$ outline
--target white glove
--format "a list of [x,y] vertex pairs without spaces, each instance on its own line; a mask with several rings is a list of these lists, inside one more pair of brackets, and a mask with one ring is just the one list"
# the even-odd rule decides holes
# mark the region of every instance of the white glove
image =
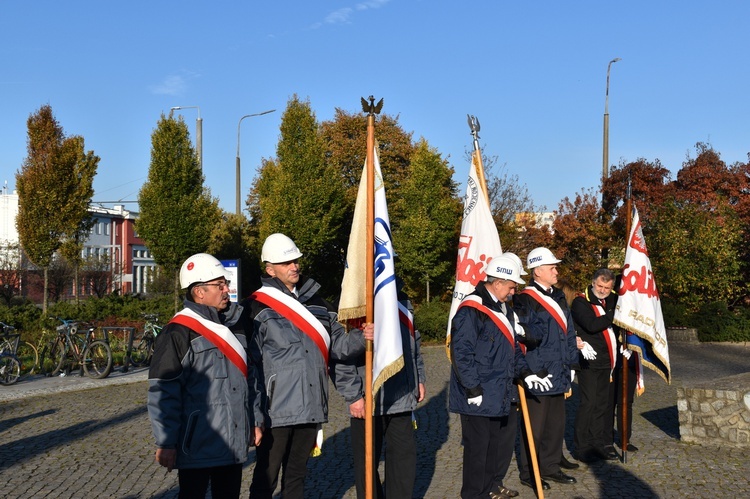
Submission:
[[620,349],[620,354],[621,354],[626,358],[624,359],[629,360],[632,354],[631,350],[627,349],[626,349],[621,345],[619,351]]
[[584,359],[589,360],[595,360],[597,355],[596,351],[591,346],[588,342],[584,341],[583,342],[583,347],[581,350],[582,356],[583,354]]
[[479,396],[467,399],[470,406],[471,405],[481,406],[482,400],[482,395],[479,395]]
[[552,374],[548,374],[545,378],[541,378],[534,374],[535,375],[530,375],[523,379],[527,385],[529,389],[535,389],[543,392],[548,390],[552,388],[552,381],[551,383]]
[[571,370],[571,383],[575,382],[574,381],[575,375],[575,370]]

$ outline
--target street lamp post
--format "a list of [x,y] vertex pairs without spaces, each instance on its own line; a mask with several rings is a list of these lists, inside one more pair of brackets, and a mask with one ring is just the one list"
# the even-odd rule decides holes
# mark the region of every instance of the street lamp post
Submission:
[[274,109],[258,113],[250,114],[243,116],[239,119],[237,130],[237,143],[236,166],[236,214],[241,216],[241,191],[240,180],[241,176],[240,143],[240,126],[242,121],[246,118],[268,114],[273,112],[276,110]]
[[603,134],[603,155],[602,178],[602,187],[604,186],[604,182],[608,177],[609,135],[609,124],[608,101],[610,70],[612,64],[621,60],[621,58],[617,57],[610,61],[608,65],[606,82],[605,103]]
[[196,121],[196,150],[198,158],[199,165],[202,171],[203,162],[202,143],[202,119],[200,115],[200,110],[199,106],[177,106],[170,109],[170,116],[172,111],[179,110],[190,109],[194,108],[198,110],[198,117]]

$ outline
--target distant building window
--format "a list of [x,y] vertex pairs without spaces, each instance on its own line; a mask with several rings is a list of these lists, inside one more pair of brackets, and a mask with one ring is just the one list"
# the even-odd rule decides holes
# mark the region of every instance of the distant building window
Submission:
[[109,235],[109,223],[105,223],[107,224],[104,224],[104,231],[105,235]]

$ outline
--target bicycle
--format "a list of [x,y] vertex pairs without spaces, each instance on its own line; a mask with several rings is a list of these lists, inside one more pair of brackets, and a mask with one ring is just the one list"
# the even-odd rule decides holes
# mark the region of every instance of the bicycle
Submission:
[[50,349],[50,354],[55,361],[55,367],[52,372],[53,377],[63,372],[68,373],[73,366],[78,365],[85,374],[94,379],[101,379],[107,377],[111,372],[113,361],[111,348],[106,341],[94,339],[94,327],[85,327],[85,333],[79,332],[79,326],[87,326],[74,321],[57,318],[61,323],[56,329],[58,335]]
[[140,367],[149,365],[153,354],[155,337],[161,332],[163,326],[157,325],[158,319],[158,314],[144,314],[143,316],[146,320],[144,327],[144,331],[140,333],[134,338],[133,345],[130,355],[130,361],[133,366]]
[[10,385],[18,381],[20,374],[20,363],[16,357],[17,356],[7,353],[2,353],[0,356],[0,384],[5,385]]
[[5,353],[14,355],[20,364],[20,376],[23,377],[33,374],[37,369],[39,365],[39,357],[37,348],[32,344],[26,341],[21,341],[20,335],[13,326],[0,322],[0,331],[2,331],[2,337],[0,337],[0,354]]

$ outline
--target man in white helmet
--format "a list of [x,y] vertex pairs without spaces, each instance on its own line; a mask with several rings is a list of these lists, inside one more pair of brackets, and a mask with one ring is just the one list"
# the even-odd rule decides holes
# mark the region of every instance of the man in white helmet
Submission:
[[201,253],[192,256],[183,263],[179,274],[181,287],[186,290],[184,309],[175,315],[156,338],[149,374],[148,410],[157,447],[155,460],[169,471],[178,468],[179,497],[205,497],[210,482],[212,497],[237,498],[240,494],[243,464],[247,459],[249,445],[259,442],[262,433],[253,430],[254,425],[251,419],[247,378],[247,339],[245,331],[249,326],[240,306],[229,301],[229,284],[223,265],[211,255]]
[[[543,490],[550,487],[546,480],[567,484],[577,483],[575,479],[560,470],[561,453],[565,428],[565,393],[571,389],[574,370],[578,368],[578,351],[574,323],[563,292],[554,287],[558,279],[557,265],[559,261],[548,248],[540,247],[528,252],[527,266],[533,278],[528,286],[514,298],[514,308],[525,333],[519,339],[525,346],[525,359],[531,371],[548,373],[551,386],[546,391],[534,386],[527,390],[528,410],[540,472]],[[525,434],[522,443],[519,472],[521,484],[534,488],[535,481],[531,470]]]
[[517,285],[525,282],[520,278],[521,269],[513,259],[507,256],[497,256],[487,263],[485,281],[479,283],[473,292],[462,300],[452,321],[451,338],[451,359],[452,367],[450,383],[449,411],[460,414],[462,433],[463,455],[463,479],[461,491],[461,498],[503,498],[519,496],[517,491],[504,487],[502,481],[510,463],[515,445],[516,422],[515,414],[511,415],[514,379],[521,378],[530,386],[537,386],[542,391],[552,384],[546,379],[546,373],[534,374],[528,369],[516,338],[514,313],[506,304],[515,292]]
[[347,333],[337,319],[337,311],[317,293],[320,287],[318,283],[300,273],[299,259],[303,256],[293,241],[283,233],[269,235],[263,244],[261,256],[267,276],[262,278],[262,286],[245,303],[253,320],[253,334],[250,344],[251,365],[249,379],[254,417],[264,434],[256,452],[257,460],[250,491],[250,498],[271,499],[278,483],[278,476],[283,464],[282,495],[285,499],[302,499],[308,458],[315,447],[320,427],[328,419],[328,365],[330,361],[351,359],[362,354],[365,348],[365,339],[372,339],[374,328],[371,324],[364,327],[366,335],[358,329]]

